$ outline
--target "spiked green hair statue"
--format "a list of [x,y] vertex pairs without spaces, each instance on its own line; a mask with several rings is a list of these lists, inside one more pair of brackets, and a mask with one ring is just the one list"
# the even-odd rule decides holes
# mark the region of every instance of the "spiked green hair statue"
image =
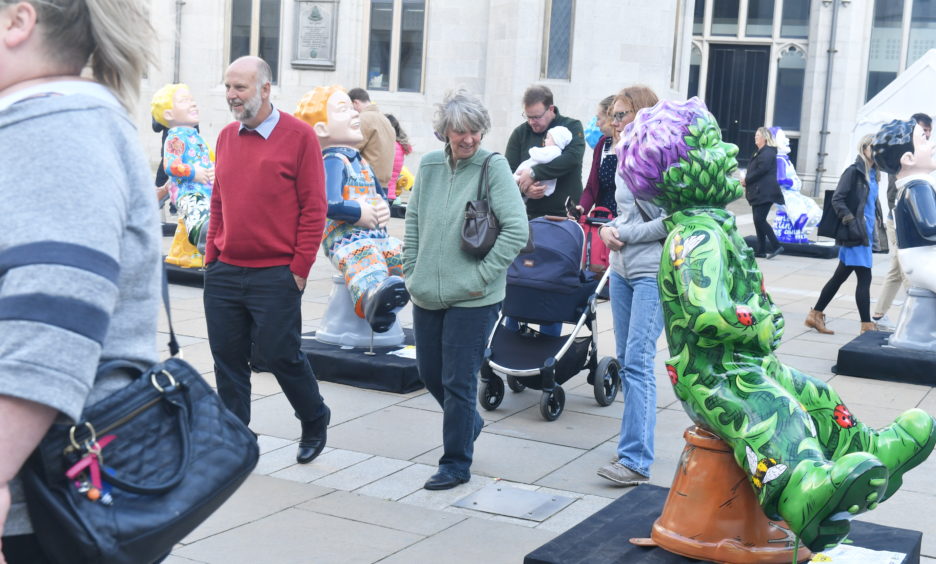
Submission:
[[811,550],[821,550],[839,543],[847,536],[851,519],[890,497],[901,486],[903,474],[926,459],[936,443],[933,418],[918,408],[903,413],[888,427],[877,431],[859,422],[829,385],[781,363],[774,354],[785,328],[782,314],[771,300],[751,250],[737,232],[734,216],[724,207],[743,193],[737,180],[730,176],[736,167],[737,146],[722,141],[719,126],[701,101],[695,98],[682,103],[663,101],[640,112],[626,130],[618,150],[620,174],[638,199],[651,200],[671,213],[665,221],[668,231],[658,275],[670,356],[666,367],[676,394],[695,423],[721,437],[732,449],[736,461],[745,472],[767,517],[784,520]]

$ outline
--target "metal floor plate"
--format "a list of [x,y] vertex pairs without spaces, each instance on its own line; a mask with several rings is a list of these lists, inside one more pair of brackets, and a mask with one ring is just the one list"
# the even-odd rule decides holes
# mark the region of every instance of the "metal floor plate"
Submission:
[[453,506],[458,507],[533,521],[543,521],[566,507],[573,502],[574,498],[520,489],[495,483],[488,486],[454,503]]

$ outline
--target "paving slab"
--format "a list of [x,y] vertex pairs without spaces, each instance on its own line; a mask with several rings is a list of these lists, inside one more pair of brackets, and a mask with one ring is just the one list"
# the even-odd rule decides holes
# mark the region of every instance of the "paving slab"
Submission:
[[378,499],[370,496],[342,491],[337,491],[298,505],[298,509],[339,517],[355,521],[377,525],[391,529],[427,536],[440,532],[463,520],[465,518],[452,512],[440,511]]
[[176,551],[176,555],[198,559],[210,564],[255,563],[298,564],[318,563],[353,564],[371,563],[398,552],[423,540],[423,536],[352,520],[296,509],[288,509],[184,547]]
[[182,544],[188,545],[214,535],[237,528],[246,523],[250,523],[317,497],[330,493],[330,489],[317,486],[296,483],[254,474],[250,476],[232,496],[210,517],[183,540]]
[[[619,430],[621,409],[615,409],[611,406],[607,407],[607,416],[598,416],[565,409],[557,420],[550,422],[542,419],[538,405],[486,426],[484,432],[584,449],[592,449],[617,434]],[[585,403],[585,397],[577,396],[567,396],[567,404],[577,405]]]
[[336,447],[404,460],[410,460],[442,444],[442,414],[396,406],[390,406],[333,427],[329,429],[329,444]]
[[[582,455],[585,450],[542,442],[482,432],[474,446],[474,459],[471,470],[473,474],[487,476],[525,483],[531,483]],[[440,447],[413,459],[416,462],[435,465],[443,453]]]
[[422,488],[398,500],[402,503],[437,510],[449,510],[454,502],[475,492],[495,482],[494,478],[474,474],[468,482],[448,490],[436,491],[429,491]]
[[931,488],[929,494],[900,490],[889,499],[878,506],[875,510],[863,514],[857,519],[865,521],[884,525],[921,531],[923,535],[921,554],[936,556],[936,491]]
[[271,450],[261,455],[253,472],[256,474],[267,475],[271,474],[288,467],[297,464],[296,458],[297,452],[297,444],[292,442],[287,445],[280,448]]
[[297,464],[293,458],[293,464],[273,472],[271,476],[278,478],[306,483],[314,481],[364,461],[373,457],[370,454],[326,447],[325,451],[309,464]]
[[314,481],[314,485],[346,491],[352,491],[395,473],[411,465],[411,462],[378,456],[373,456],[363,461]]
[[258,444],[260,448],[260,454],[262,455],[267,453],[284,447],[294,442],[290,440],[266,435],[258,435]]
[[930,387],[912,384],[891,382],[841,375],[837,375],[829,382],[848,405],[861,404],[904,410],[917,406],[930,391]]
[[411,564],[415,562],[436,562],[457,560],[461,562],[475,562],[489,564],[509,563],[514,564],[522,562],[525,555],[555,537],[555,532],[524,527],[497,521],[469,518],[433,536],[427,538],[383,560],[380,564]]
[[214,363],[209,344],[206,340],[201,342],[191,344],[181,348],[182,357],[193,366],[201,375],[214,371]]
[[422,489],[427,479],[435,473],[437,469],[435,465],[419,464],[414,463],[393,474],[387,476],[357,489],[355,493],[366,495],[380,499],[393,500],[398,500]]
[[542,487],[539,491],[572,497],[579,496],[572,504],[548,519],[537,525],[537,529],[548,530],[560,534],[580,523],[612,502],[613,500],[606,497],[590,495],[585,495]]

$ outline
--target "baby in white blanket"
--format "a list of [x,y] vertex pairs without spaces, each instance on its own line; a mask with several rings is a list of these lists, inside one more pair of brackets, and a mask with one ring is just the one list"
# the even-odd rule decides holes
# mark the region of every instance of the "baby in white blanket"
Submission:
[[[524,170],[529,169],[538,164],[542,164],[550,162],[559,156],[572,139],[572,135],[569,129],[563,126],[556,126],[548,130],[543,147],[533,147],[529,149],[529,158],[520,164],[514,174],[514,178],[518,180],[520,173]],[[538,181],[545,185],[544,196],[549,196],[555,191],[556,179]]]

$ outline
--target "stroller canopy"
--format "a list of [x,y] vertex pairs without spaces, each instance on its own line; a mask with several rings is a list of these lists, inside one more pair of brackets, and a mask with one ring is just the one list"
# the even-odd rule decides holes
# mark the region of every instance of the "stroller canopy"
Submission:
[[554,220],[543,218],[536,218],[529,223],[535,248],[532,252],[520,254],[508,269],[508,284],[524,287],[553,291],[565,294],[573,292],[581,286],[584,280],[581,265],[584,242],[584,234],[579,224],[571,220]]

